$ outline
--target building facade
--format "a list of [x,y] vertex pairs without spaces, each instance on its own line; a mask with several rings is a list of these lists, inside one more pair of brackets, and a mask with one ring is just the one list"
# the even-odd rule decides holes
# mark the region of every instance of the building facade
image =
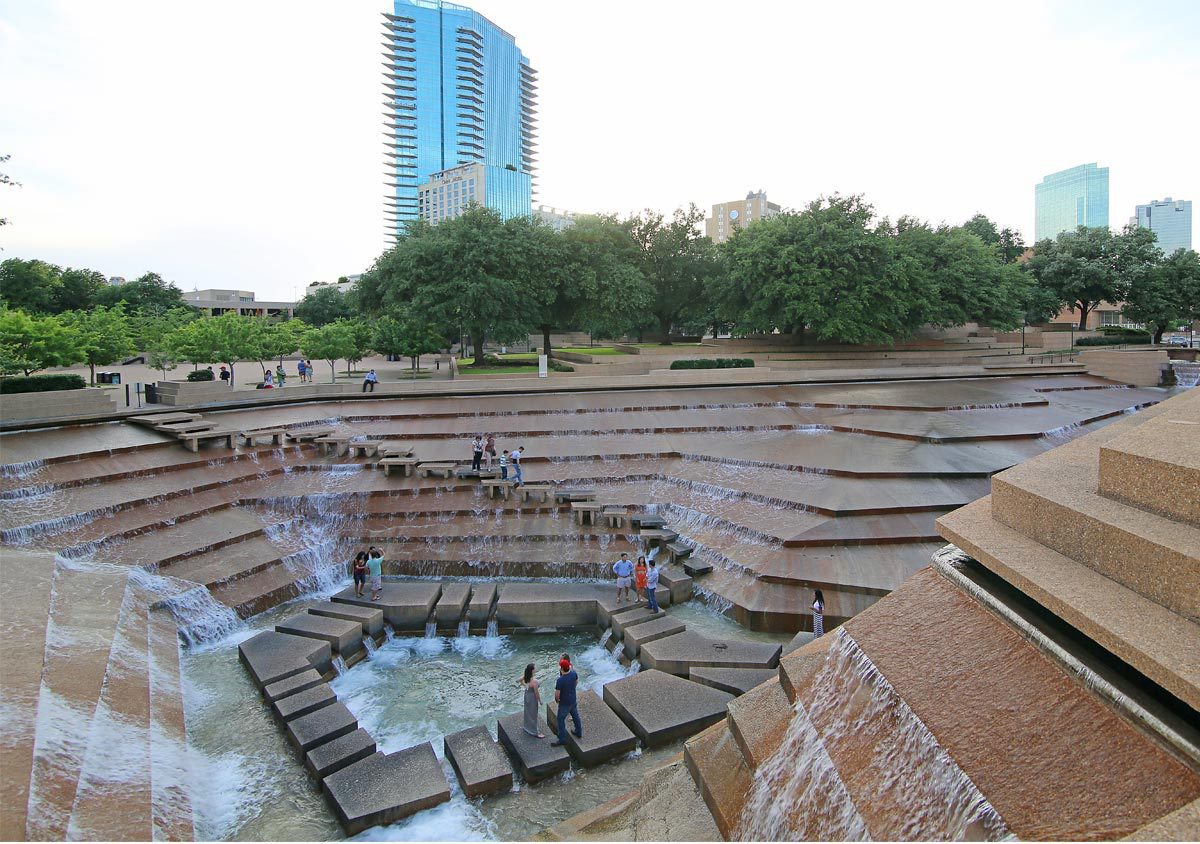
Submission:
[[1098,167],[1096,163],[1089,163],[1047,175],[1035,188],[1035,241],[1055,237],[1063,231],[1074,231],[1078,226],[1103,227],[1109,226],[1109,169]]
[[407,223],[421,216],[419,189],[433,177],[466,165],[477,165],[488,188],[485,199],[476,184],[478,203],[496,209],[504,218],[531,214],[535,140],[536,74],[512,36],[472,9],[440,0],[394,0],[394,14],[385,14],[385,91],[388,123],[385,130],[388,164],[386,211],[389,235],[401,236]]
[[252,291],[217,289],[206,289],[182,292],[182,297],[191,306],[206,312],[212,316],[219,316],[227,312],[234,312],[244,316],[251,316],[281,319],[293,319],[296,302],[258,301]]
[[1155,200],[1143,205],[1136,205],[1135,216],[1131,221],[1140,227],[1148,228],[1156,233],[1159,248],[1168,256],[1179,249],[1192,249],[1192,202],[1187,200],[1173,200],[1168,196],[1165,200]]
[[780,206],[774,203],[768,202],[766,193],[761,190],[747,193],[745,199],[712,205],[712,216],[705,221],[706,235],[715,243],[721,243],[728,239],[734,232],[747,226],[754,221],[768,218],[780,213]]
[[546,224],[555,230],[560,232],[571,227],[580,215],[575,212],[544,205],[539,205],[533,212],[534,218]]

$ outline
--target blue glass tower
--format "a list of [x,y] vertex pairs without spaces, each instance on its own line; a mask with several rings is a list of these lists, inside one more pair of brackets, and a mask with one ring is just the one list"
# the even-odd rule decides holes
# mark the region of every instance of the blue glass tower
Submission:
[[1151,229],[1156,233],[1158,245],[1165,255],[1169,255],[1179,249],[1192,249],[1192,202],[1188,200],[1173,200],[1169,197],[1164,200],[1155,200],[1144,205],[1137,205],[1135,209],[1135,221],[1138,226]]
[[432,175],[463,164],[480,164],[484,169],[486,191],[476,201],[499,211],[504,218],[531,214],[533,187],[536,75],[511,35],[471,9],[441,0],[394,0],[394,14],[385,14],[386,144],[390,170],[386,203],[389,235],[398,236],[418,214],[418,186]]
[[1109,169],[1098,167],[1096,163],[1089,163],[1045,176],[1042,182],[1035,186],[1035,240],[1056,237],[1060,232],[1075,230],[1078,226],[1105,227],[1109,226]]

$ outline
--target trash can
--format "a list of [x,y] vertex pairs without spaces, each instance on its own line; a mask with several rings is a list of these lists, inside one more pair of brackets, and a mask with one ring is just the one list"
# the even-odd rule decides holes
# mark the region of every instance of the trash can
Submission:
[[145,402],[152,404],[158,404],[157,388],[155,384],[148,383],[144,385],[145,397]]
[[121,373],[117,372],[112,372],[107,374],[109,379],[108,383],[116,385],[121,385]]

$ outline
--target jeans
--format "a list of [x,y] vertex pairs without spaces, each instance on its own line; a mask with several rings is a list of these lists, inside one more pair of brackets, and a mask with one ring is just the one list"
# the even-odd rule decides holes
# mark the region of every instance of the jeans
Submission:
[[363,392],[367,392],[369,391],[373,393],[375,386],[375,382],[364,382],[363,387]]
[[654,612],[658,612],[660,608],[659,607],[656,600],[656,588],[646,587],[646,593],[650,610]]
[[507,465],[500,466],[500,475],[502,480],[507,480],[508,476],[508,469]]
[[520,463],[514,463],[513,465],[515,476],[515,482],[519,484],[523,483],[522,471]]
[[566,724],[567,715],[570,714],[574,727],[574,732],[577,737],[582,737],[582,727],[576,701],[568,705],[560,704],[557,708],[557,735],[560,742],[565,740]]
[[483,456],[482,452],[475,451],[473,454],[472,469],[476,471],[480,469],[481,465],[481,461]]

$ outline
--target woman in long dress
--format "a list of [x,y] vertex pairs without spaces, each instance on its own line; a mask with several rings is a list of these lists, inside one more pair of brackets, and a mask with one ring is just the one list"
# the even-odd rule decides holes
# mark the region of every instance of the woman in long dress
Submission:
[[824,633],[823,613],[824,609],[824,597],[821,589],[814,589],[814,600],[812,605],[813,617],[813,630],[814,638],[819,637]]
[[540,705],[539,683],[534,677],[535,664],[531,663],[526,666],[521,683],[524,687],[524,709],[523,728],[525,732],[540,739],[545,738],[545,734],[538,732],[538,724]]

